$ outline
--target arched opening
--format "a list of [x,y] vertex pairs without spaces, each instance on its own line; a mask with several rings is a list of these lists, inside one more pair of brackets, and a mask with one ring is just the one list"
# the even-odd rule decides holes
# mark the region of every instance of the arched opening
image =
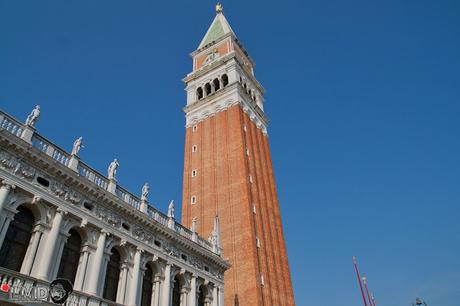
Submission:
[[228,77],[225,73],[223,76],[222,74],[222,81],[223,87],[226,87],[227,86],[229,82]]
[[200,291],[198,295],[198,302],[197,306],[204,306],[204,299],[206,298],[205,291],[206,290],[204,286],[202,285],[199,290]]
[[197,94],[197,99],[199,100],[203,98],[203,89],[200,87],[199,87],[196,92]]
[[206,96],[210,95],[211,93],[211,87],[210,83],[206,83],[205,86],[205,90]]
[[8,229],[2,246],[0,250],[0,266],[12,270],[19,272],[21,268],[32,234],[32,231],[35,220],[34,216],[28,208],[19,205],[18,212],[10,224]]
[[151,302],[152,297],[153,283],[154,274],[152,268],[148,264],[144,273],[142,286],[141,305],[142,306],[151,306],[152,300]]
[[82,241],[80,234],[76,230],[72,229],[69,232],[70,235],[65,243],[62,255],[58,272],[57,277],[67,279],[74,283],[78,267],[80,257],[80,253]]
[[207,289],[204,285],[201,285],[199,288],[198,301],[197,306],[205,306],[206,301]]
[[216,91],[220,89],[220,83],[218,79],[217,78],[213,80],[214,91]]
[[181,284],[180,280],[178,276],[175,276],[173,283],[174,283],[172,298],[172,306],[180,306],[181,285]]
[[111,253],[112,253],[108,262],[106,274],[104,286],[103,297],[104,298],[112,301],[116,301],[118,285],[120,273],[120,266],[121,260],[119,252],[114,248],[112,248]]

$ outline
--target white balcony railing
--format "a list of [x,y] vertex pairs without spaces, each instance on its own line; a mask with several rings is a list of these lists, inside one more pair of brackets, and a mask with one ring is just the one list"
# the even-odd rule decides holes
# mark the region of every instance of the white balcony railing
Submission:
[[[32,146],[51,157],[56,161],[64,166],[69,167],[72,156],[67,152],[34,131],[31,141]],[[79,160],[76,170],[80,176],[93,183],[100,188],[108,191],[109,183],[109,179],[83,162]],[[0,110],[0,130],[5,130],[17,137],[20,138],[26,127],[17,120],[6,113]],[[121,200],[137,210],[141,210],[141,199],[120,186],[118,184],[115,189],[115,195]],[[168,217],[158,210],[150,205],[148,205],[146,213],[151,219],[166,227],[168,226]],[[190,240],[192,239],[192,232],[187,228],[176,222],[173,230],[182,236]],[[210,242],[198,236],[196,242],[201,246],[208,250],[213,251],[213,247]]]

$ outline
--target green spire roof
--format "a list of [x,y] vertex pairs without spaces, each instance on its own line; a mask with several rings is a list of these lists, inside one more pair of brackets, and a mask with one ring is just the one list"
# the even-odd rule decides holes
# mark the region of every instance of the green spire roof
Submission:
[[229,33],[233,33],[233,35],[235,35],[228,22],[222,12],[218,12],[212,23],[200,44],[198,48],[199,49],[212,42],[217,40],[223,36]]

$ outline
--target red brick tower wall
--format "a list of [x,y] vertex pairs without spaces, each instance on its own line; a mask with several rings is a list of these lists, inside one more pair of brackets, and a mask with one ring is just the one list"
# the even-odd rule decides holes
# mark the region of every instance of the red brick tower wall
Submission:
[[[295,305],[279,208],[267,135],[263,134],[242,110],[238,104],[197,124],[195,130],[192,126],[186,129],[184,168],[182,222],[189,227],[193,218],[197,217],[198,233],[207,238],[213,230],[215,214],[219,214],[221,230],[221,241],[225,258],[229,259],[232,266],[225,274],[225,305],[234,306],[236,294],[240,306],[265,305],[269,306],[286,305]],[[196,204],[191,204],[191,196],[196,196]],[[197,175],[192,178],[192,170],[197,170]],[[194,145],[198,147],[196,152],[191,152]],[[265,281],[262,285],[261,275]]]

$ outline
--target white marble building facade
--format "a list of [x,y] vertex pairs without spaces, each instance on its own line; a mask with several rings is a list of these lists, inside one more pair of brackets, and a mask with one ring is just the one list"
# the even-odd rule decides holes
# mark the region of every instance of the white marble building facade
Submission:
[[[169,207],[168,214],[161,213],[148,202],[148,185],[144,186],[141,198],[122,188],[116,180],[117,161],[112,162],[106,177],[82,162],[78,156],[82,139],[76,141],[71,154],[67,152],[38,134],[34,126],[40,115],[40,109],[36,107],[24,124],[0,110],[0,285],[8,285],[10,291],[33,287],[47,287],[51,281],[57,278],[69,279],[73,285],[73,292],[65,304],[82,306],[97,305],[160,306],[223,306],[224,273],[230,266],[223,258],[220,246],[218,221],[212,237],[208,240],[198,236],[193,229],[186,229],[175,220],[173,202]],[[11,299],[11,292],[0,292],[0,304],[6,303],[29,305]],[[41,304],[50,305],[50,300],[42,300]]]

